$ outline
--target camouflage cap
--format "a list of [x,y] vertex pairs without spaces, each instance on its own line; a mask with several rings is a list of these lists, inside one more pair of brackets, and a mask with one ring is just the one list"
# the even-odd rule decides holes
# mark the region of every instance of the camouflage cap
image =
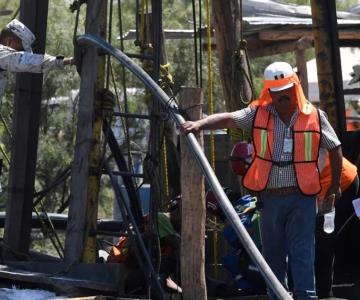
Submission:
[[32,48],[31,46],[35,40],[35,36],[34,35],[29,28],[28,28],[22,23],[16,19],[14,19],[6,25],[6,28],[10,29],[15,35],[21,39],[24,51],[28,52],[32,52]]

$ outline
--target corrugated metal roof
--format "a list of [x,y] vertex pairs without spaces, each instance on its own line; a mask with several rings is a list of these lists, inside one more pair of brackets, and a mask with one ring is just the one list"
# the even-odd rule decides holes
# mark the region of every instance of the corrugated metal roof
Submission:
[[[243,18],[246,27],[247,26],[270,25],[296,25],[311,26],[312,24],[312,19],[310,18],[287,17],[277,15],[265,15],[267,16],[262,16],[260,17],[256,16],[252,16]],[[348,25],[355,25],[360,24],[360,18],[356,20],[352,19],[338,19],[337,21],[339,26]]]
[[349,12],[357,14],[360,14],[360,4],[358,4],[349,9]]
[[[302,17],[307,17],[311,18],[311,7],[307,5],[296,5],[291,3],[287,4],[279,3],[277,1],[267,0],[243,0],[243,10],[244,16],[260,16],[266,14],[272,14],[285,16]],[[337,17],[340,18],[351,19],[349,18],[356,19],[360,16],[355,14],[359,11],[354,9],[348,12],[342,11],[337,11]]]
[[[312,26],[311,10],[310,6],[289,4],[283,4],[270,0],[243,0],[243,10],[244,32],[246,35],[250,35],[261,31],[261,30],[284,26],[289,26],[288,29],[308,28]],[[347,12],[338,11],[337,14],[338,18],[337,22],[340,29],[343,28],[360,29],[360,15]],[[193,30],[181,29],[165,29],[165,39],[178,39],[193,38],[194,34]],[[124,34],[124,40],[135,39],[135,33],[133,29]]]
[[271,25],[305,25],[307,26],[312,24],[312,19],[310,18],[285,17],[284,16],[274,15],[268,15],[266,16],[260,16],[262,17],[254,16],[242,18],[245,24],[245,26]]

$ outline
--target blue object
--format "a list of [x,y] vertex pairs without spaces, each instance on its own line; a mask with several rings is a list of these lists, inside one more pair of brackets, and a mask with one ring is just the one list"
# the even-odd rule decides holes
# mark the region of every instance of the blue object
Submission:
[[[261,275],[242,246],[235,231],[231,225],[227,225],[223,228],[222,235],[231,247],[229,253],[221,258],[222,265],[230,274],[239,289],[250,289],[265,290],[265,283]],[[243,212],[248,208],[255,207],[255,198],[249,195],[246,195],[232,202],[242,223],[252,238],[259,249],[261,249],[261,243],[260,234],[258,229],[259,225],[259,218],[258,213],[253,210],[247,212]]]
[[240,263],[239,256],[234,254],[228,254],[230,255],[223,256],[221,260],[223,267],[224,267],[230,272],[231,276],[235,279],[235,283],[238,289],[252,289],[256,287],[255,284],[250,281],[241,274],[240,271],[239,267]]

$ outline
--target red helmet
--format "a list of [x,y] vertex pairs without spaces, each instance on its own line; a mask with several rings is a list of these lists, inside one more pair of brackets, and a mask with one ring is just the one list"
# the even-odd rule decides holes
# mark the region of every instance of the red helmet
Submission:
[[239,141],[233,148],[230,157],[232,171],[236,174],[239,175],[244,175],[251,161],[251,144],[245,141]]

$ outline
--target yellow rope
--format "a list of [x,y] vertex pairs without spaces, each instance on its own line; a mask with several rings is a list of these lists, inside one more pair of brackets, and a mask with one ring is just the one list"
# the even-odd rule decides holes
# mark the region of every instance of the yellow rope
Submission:
[[[210,0],[206,0],[206,4],[207,26],[207,36],[208,48],[207,46],[208,58],[207,60],[208,64],[208,83],[209,105],[209,109],[208,114],[210,115],[214,113],[214,108],[213,93],[212,86],[213,88],[212,67],[211,61],[212,57],[212,52],[211,45],[212,47],[211,32],[210,7]],[[215,152],[214,133],[212,129],[210,132],[210,162],[213,169],[214,171],[215,169]]]
[[[209,103],[209,107],[208,114],[211,115],[214,113],[214,108],[213,93],[212,86],[213,88],[212,67],[211,61],[212,59],[212,49],[211,30],[210,7],[210,0],[206,0],[206,4],[207,26],[207,41],[208,45],[207,49],[208,59],[207,58],[208,66],[208,85]],[[218,235],[215,230],[213,233],[213,247],[214,269],[214,277],[218,279],[218,239]],[[213,169],[215,172],[215,147],[214,132],[212,129],[210,132],[210,162]],[[217,222],[216,217],[214,219],[215,225]]]
[[142,0],[141,3],[140,20],[140,45],[142,48],[145,44],[145,14],[148,9],[148,5],[147,0]]
[[[166,91],[166,90],[170,90],[171,91],[174,84],[172,75],[169,71],[170,67],[170,63],[167,63],[163,65],[160,65],[160,74],[159,83],[161,88]],[[164,188],[164,192],[167,198],[170,194],[169,189],[169,175],[168,168],[167,151],[167,147],[166,138],[164,135],[163,142],[163,160]]]
[[164,190],[166,197],[169,197],[169,187],[168,170],[167,152],[167,150],[166,139],[164,135],[163,140],[163,150],[162,148],[163,156],[163,163],[164,181]]
[[160,65],[160,76],[159,81],[160,87],[164,90],[168,89],[166,88],[172,89],[174,85],[174,83],[172,75],[170,72],[170,63],[167,63],[163,65]]

